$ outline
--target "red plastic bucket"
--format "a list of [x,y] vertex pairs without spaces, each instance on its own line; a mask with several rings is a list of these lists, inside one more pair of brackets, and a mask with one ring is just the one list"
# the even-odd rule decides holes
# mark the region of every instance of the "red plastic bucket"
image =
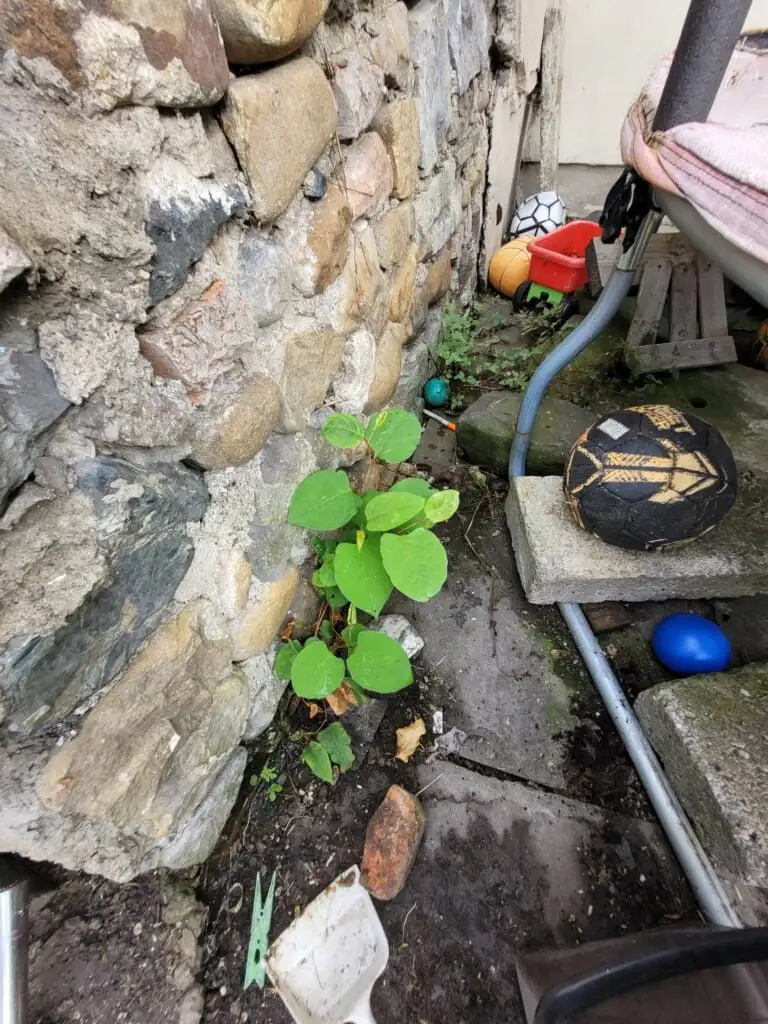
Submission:
[[527,244],[531,259],[529,281],[566,293],[573,292],[585,286],[588,281],[585,254],[587,246],[592,239],[601,236],[601,229],[599,225],[591,221],[580,220],[571,222],[549,234]]

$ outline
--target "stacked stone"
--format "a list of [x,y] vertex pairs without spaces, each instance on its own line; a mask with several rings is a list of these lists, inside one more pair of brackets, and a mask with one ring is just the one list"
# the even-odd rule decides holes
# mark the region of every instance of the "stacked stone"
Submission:
[[319,431],[329,409],[369,414],[394,401],[417,408],[442,301],[451,288],[467,300],[475,287],[487,149],[490,25],[486,8],[469,0],[431,0],[327,8],[327,0],[167,0],[161,4],[100,0],[47,4],[7,0],[0,15],[0,687],[0,848],[125,880],[156,866],[185,867],[208,856],[237,796],[247,755],[240,741],[257,737],[270,723],[284,688],[271,674],[273,642],[288,611],[312,616],[312,604],[299,572],[307,552],[307,536],[285,521],[292,491],[309,472],[339,463]]

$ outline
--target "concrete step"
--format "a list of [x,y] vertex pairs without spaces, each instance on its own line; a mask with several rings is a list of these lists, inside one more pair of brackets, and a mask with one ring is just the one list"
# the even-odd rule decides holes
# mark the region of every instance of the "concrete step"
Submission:
[[685,809],[717,867],[734,880],[768,888],[768,665],[754,664],[726,673],[698,676],[658,685],[640,694],[635,709]]
[[505,507],[518,569],[528,600],[536,605],[560,602],[596,603],[603,601],[644,601],[676,598],[742,597],[768,591],[768,477],[746,477],[741,481],[737,501],[725,520],[712,532],[688,545],[658,553],[628,551],[607,544],[576,526],[564,501],[561,477],[524,477],[513,480]]

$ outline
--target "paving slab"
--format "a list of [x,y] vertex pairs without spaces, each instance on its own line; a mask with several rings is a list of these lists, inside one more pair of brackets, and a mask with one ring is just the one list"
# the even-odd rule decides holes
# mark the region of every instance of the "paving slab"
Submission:
[[[518,580],[499,502],[497,517],[489,516],[486,501],[478,491],[477,500],[484,503],[475,519],[470,505],[440,531],[449,556],[449,575],[443,590],[427,604],[403,600],[394,603],[393,610],[402,612],[426,642],[420,658],[427,672],[430,701],[443,710],[445,732],[455,727],[467,735],[459,751],[461,756],[482,765],[555,788],[564,788],[564,735],[573,723],[569,710],[572,693],[556,670],[550,651],[558,646],[536,627]],[[465,528],[476,553],[467,545],[463,532]]]
[[634,707],[679,797],[711,856],[731,877],[758,886],[768,886],[768,665],[754,664],[726,673],[697,676],[657,685],[639,696]]
[[722,523],[715,530],[688,545],[661,552],[632,552],[608,544],[577,527],[564,501],[561,477],[525,477],[513,480],[505,508],[519,574],[529,601],[538,605],[558,602],[645,601],[678,598],[740,597],[768,591],[768,546],[764,543],[768,530],[768,477],[742,477],[736,503]]
[[[426,822],[425,839],[403,893],[395,901],[377,906],[397,954],[372,996],[374,1016],[384,1021],[440,1022],[525,1024],[513,966],[519,952],[623,935],[696,915],[691,898],[676,864],[656,825],[607,813],[583,803],[536,790],[520,783],[487,777],[442,761],[418,768],[418,788],[428,787],[421,796]],[[413,981],[406,1018],[401,1015],[403,988],[409,984],[411,962]]]

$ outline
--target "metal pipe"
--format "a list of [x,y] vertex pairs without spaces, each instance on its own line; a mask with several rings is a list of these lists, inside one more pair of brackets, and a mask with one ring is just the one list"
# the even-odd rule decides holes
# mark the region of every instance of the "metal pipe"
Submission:
[[664,131],[682,123],[706,122],[751,6],[751,0],[691,0],[686,18],[654,120],[653,131]]
[[26,883],[17,881],[5,882],[0,878],[0,1024],[27,1024],[28,1010],[28,932]]
[[626,746],[632,761],[654,809],[700,905],[711,922],[720,926],[741,927],[740,922],[711,864],[681,806],[632,708],[608,662],[580,606],[572,603],[559,603],[559,608],[573,636],[580,653],[588,668],[607,710]]

